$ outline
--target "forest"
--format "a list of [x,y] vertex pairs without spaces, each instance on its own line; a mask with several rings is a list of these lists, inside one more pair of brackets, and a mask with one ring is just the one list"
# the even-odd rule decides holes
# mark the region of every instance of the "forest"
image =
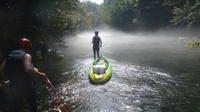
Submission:
[[[12,103],[19,104],[26,110],[32,106],[24,103],[17,103],[12,98],[13,96],[22,100],[29,95],[17,94],[24,97],[17,97],[12,94],[23,92],[17,89],[22,85],[26,87],[28,82],[35,87],[26,90],[37,94],[35,100],[38,104],[38,112],[67,112],[97,112],[200,112],[200,62],[200,31],[200,0],[104,0],[103,4],[98,4],[89,0],[0,0],[0,112],[8,112]],[[17,46],[18,39],[25,37],[29,44],[25,48]],[[15,83],[11,83],[12,79],[21,84],[17,87]],[[44,76],[36,79],[34,73]],[[19,51],[24,53],[19,56]],[[15,78],[9,79],[10,75]],[[33,46],[29,49],[31,42]],[[11,85],[15,85],[10,90]],[[14,88],[15,92],[10,91]],[[20,109],[14,109],[20,111]]]
[[200,5],[200,1],[198,0],[105,0],[102,9],[104,9],[104,11],[102,11],[102,17],[105,18],[104,21],[112,25],[121,29],[135,29],[142,28],[146,29],[170,26],[183,27],[194,27],[199,26],[200,21],[200,10],[199,12]]
[[131,30],[153,30],[164,27],[199,27],[200,23],[200,0],[137,0],[104,0],[104,3],[100,5],[90,2],[81,2],[77,0],[16,0],[0,0],[0,25],[1,23],[0,31],[1,31],[0,35],[1,39],[0,44],[0,51],[6,52],[15,47],[16,39],[22,37],[26,37],[32,40],[36,44],[42,39],[49,41],[58,41],[65,35],[69,35],[77,31],[89,29],[96,27],[102,24],[105,24],[115,28],[128,31]]
[[32,42],[36,44],[43,39],[47,41],[57,41],[65,35],[68,35],[79,30],[87,29],[95,26],[98,22],[98,18],[96,14],[95,14],[97,6],[96,4],[90,2],[86,3],[81,3],[77,0],[52,0],[54,1],[48,0],[0,0],[0,25],[1,23],[0,32],[1,30],[0,37],[0,51],[7,52],[14,48],[15,48],[15,44],[17,39],[23,37],[29,38]]

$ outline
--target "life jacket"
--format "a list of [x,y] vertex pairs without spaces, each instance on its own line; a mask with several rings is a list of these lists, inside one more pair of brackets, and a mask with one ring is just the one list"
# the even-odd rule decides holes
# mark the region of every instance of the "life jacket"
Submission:
[[15,51],[11,51],[7,56],[6,61],[6,67],[5,74],[10,81],[11,85],[12,83],[17,84],[26,84],[30,83],[31,79],[29,75],[27,74],[26,73],[24,69],[24,56],[26,53],[24,51],[20,50],[13,50]]
[[94,36],[93,39],[93,47],[98,48],[99,48],[100,42],[101,40],[99,36]]

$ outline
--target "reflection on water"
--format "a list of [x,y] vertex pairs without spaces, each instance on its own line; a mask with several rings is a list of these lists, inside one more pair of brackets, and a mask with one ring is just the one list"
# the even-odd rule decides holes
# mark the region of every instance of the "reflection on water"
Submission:
[[93,85],[89,83],[88,78],[88,74],[89,66],[93,59],[82,59],[77,60],[73,70],[63,73],[63,77],[67,78],[73,77],[73,80],[63,83],[58,86],[63,95],[69,95],[67,100],[71,103],[72,110],[76,112],[134,112],[140,112],[144,111],[155,112],[161,112],[160,108],[161,100],[162,96],[160,95],[160,91],[167,86],[174,83],[174,81],[170,75],[149,67],[144,67],[132,65],[128,63],[123,63],[112,60],[110,60],[112,64],[113,68],[113,75],[110,81],[104,85]]
[[[91,41],[94,32],[90,31],[82,32],[70,38],[66,38],[66,43],[69,47],[64,51],[65,55],[65,59],[59,62],[53,63],[49,70],[53,74],[58,74],[51,77],[56,86],[57,92],[62,96],[74,112],[193,112],[200,111],[199,84],[200,75],[199,77],[200,70],[199,68],[200,52],[199,48],[187,48],[184,43],[178,40],[179,35],[167,32],[163,33],[155,32],[157,33],[126,33],[108,29],[99,30],[100,37],[102,37],[103,44],[103,48],[101,51],[104,56],[108,57],[113,67],[113,74],[111,80],[107,83],[103,85],[93,85],[89,83],[88,74],[89,67],[93,60],[92,46]],[[49,109],[53,106],[48,105]]]

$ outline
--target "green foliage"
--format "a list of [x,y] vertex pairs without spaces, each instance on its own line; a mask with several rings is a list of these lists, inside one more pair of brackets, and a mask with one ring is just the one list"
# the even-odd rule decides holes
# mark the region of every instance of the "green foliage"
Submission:
[[153,29],[173,24],[179,26],[200,26],[200,0],[104,0],[103,5],[98,5],[94,3],[90,2],[81,2],[78,0],[2,0],[0,3],[0,23],[2,27],[0,27],[0,35],[1,39],[0,44],[0,50],[5,50],[12,47],[16,41],[17,38],[22,37],[28,37],[36,43],[42,38],[46,40],[56,40],[66,34],[69,34],[78,30],[83,30],[95,27],[101,24],[105,23],[117,27],[121,29],[131,29],[144,28]]
[[[41,38],[49,37],[58,38],[65,34],[65,31],[69,32],[73,32],[77,27],[77,20],[78,22],[77,13],[77,9],[79,1],[77,0],[57,0],[51,1],[47,0],[39,1],[39,0],[32,3],[32,14],[34,15],[33,20],[31,23],[35,23],[34,22],[37,24],[32,24],[31,27],[33,27],[36,31],[36,36],[38,36]],[[40,35],[37,34],[40,33]]]
[[171,10],[167,7],[163,6],[163,0],[139,0],[139,9],[138,9],[140,13],[140,21],[142,22],[140,22],[143,26],[151,28],[155,28],[166,25],[168,23],[170,15],[169,10]]
[[79,29],[83,29],[82,30],[91,28],[96,26],[100,24],[100,22],[99,17],[100,19],[98,12],[99,14],[99,8],[100,6],[94,3],[90,2],[82,2],[84,3],[80,3],[79,10]]
[[186,3],[181,7],[175,7],[173,11],[174,16],[172,20],[170,21],[173,23],[177,25],[184,26],[188,25],[189,26],[195,26],[200,25],[200,1],[198,0],[195,1],[195,2],[187,0],[186,1]]
[[[104,6],[101,7],[104,9],[103,13],[105,14],[102,14],[105,19],[106,22],[110,22],[113,25],[118,27],[127,28],[131,27],[137,24],[138,20],[138,14],[139,14],[137,9],[138,5],[138,4],[137,0],[125,0],[121,1],[117,0],[105,0]],[[104,17],[107,15],[109,17]]]
[[102,7],[102,14],[103,19],[105,22],[122,29],[130,29],[143,27],[144,28],[152,29],[170,25],[175,24],[173,25],[184,26],[195,26],[193,25],[199,26],[200,14],[200,5],[199,0],[105,0],[105,1]]
[[[108,21],[113,25],[118,27],[128,29],[142,27],[142,26],[149,27],[156,27],[164,25],[168,23],[169,19],[168,7],[163,6],[163,0],[125,0],[121,1],[117,0],[105,0],[104,7],[104,13],[107,12],[110,12],[106,15],[109,16],[107,20]],[[156,19],[156,24],[155,22]]]
[[98,17],[96,13],[99,6],[96,4],[90,2],[82,3],[78,0],[2,0],[0,3],[0,23],[2,27],[0,27],[1,34],[0,35],[1,39],[0,40],[0,51],[7,51],[8,48],[11,49],[16,46],[12,43],[16,43],[16,40],[21,37],[26,37],[30,39],[37,44],[41,39],[50,40],[59,40],[63,35],[72,33],[80,29],[90,28],[98,24]]

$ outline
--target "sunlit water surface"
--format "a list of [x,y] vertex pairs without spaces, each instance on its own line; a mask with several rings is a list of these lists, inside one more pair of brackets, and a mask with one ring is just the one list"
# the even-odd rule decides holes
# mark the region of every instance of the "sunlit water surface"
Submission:
[[193,52],[199,53],[199,50],[189,50],[183,46],[181,42],[177,40],[178,36],[173,38],[167,38],[173,35],[157,34],[148,33],[146,34],[139,33],[135,34],[127,34],[119,31],[103,29],[104,30],[100,30],[100,37],[102,37],[103,43],[103,47],[101,54],[107,57],[112,65],[113,71],[112,77],[110,81],[103,85],[93,85],[89,83],[88,76],[88,72],[90,65],[93,61],[92,44],[93,31],[88,31],[80,33],[79,34],[66,39],[66,45],[70,46],[65,51],[65,59],[58,64],[60,68],[61,75],[53,80],[59,82],[56,86],[57,91],[67,103],[74,112],[159,112],[164,111],[168,112],[177,110],[177,112],[181,111],[181,107],[188,103],[180,100],[172,99],[175,97],[185,97],[180,95],[185,90],[177,90],[177,88],[181,87],[181,81],[175,72],[168,72],[173,66],[176,61],[180,62],[192,56],[190,52],[195,53]]

